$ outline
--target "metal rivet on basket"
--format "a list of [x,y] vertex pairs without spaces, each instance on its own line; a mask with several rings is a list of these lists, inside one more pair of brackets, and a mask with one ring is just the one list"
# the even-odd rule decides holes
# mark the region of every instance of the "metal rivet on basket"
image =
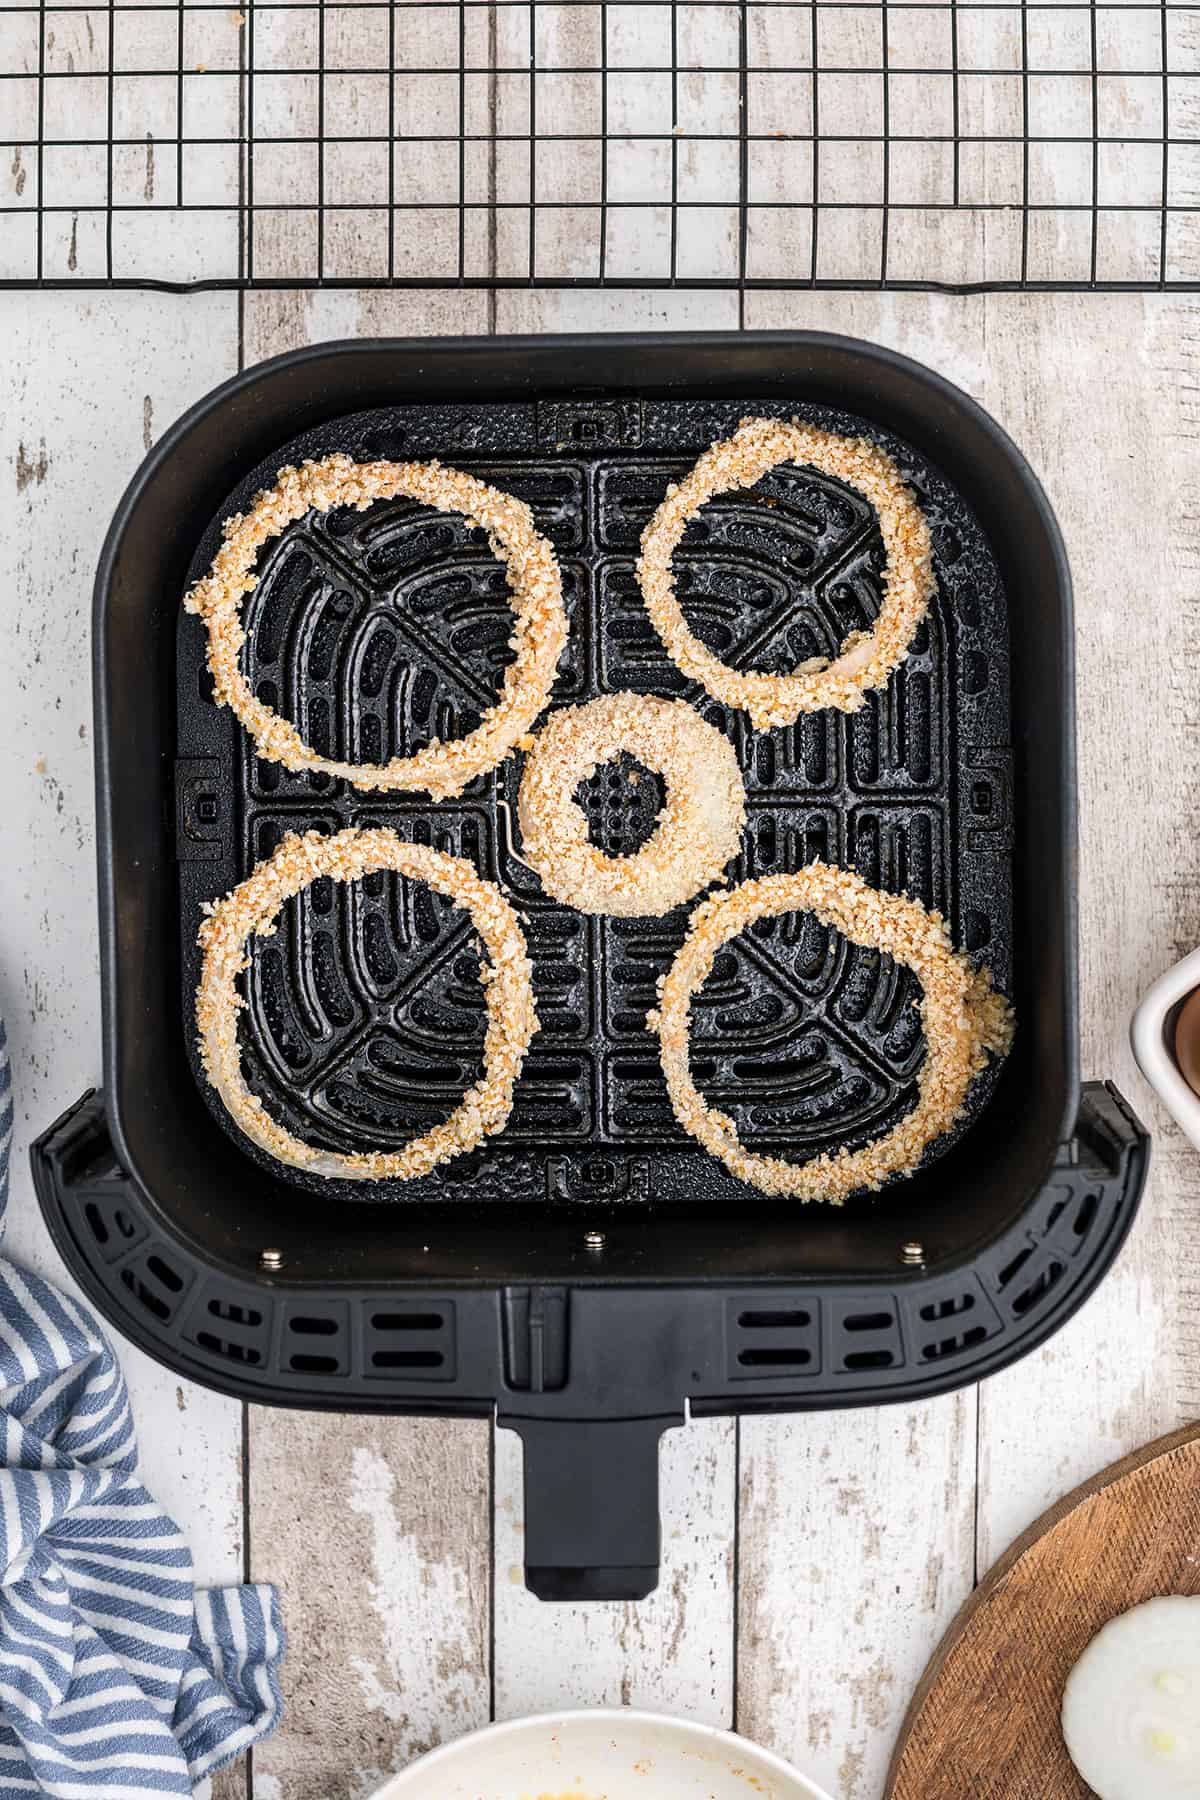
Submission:
[[600,1231],[593,1230],[585,1233],[583,1241],[586,1249],[590,1252],[597,1253],[603,1250],[606,1245],[606,1235]]
[[277,1272],[283,1268],[285,1261],[284,1253],[276,1248],[263,1248],[259,1254],[259,1265],[264,1271]]
[[903,1264],[913,1266],[923,1265],[926,1259],[924,1246],[918,1241],[913,1240],[905,1242],[901,1247],[900,1259]]

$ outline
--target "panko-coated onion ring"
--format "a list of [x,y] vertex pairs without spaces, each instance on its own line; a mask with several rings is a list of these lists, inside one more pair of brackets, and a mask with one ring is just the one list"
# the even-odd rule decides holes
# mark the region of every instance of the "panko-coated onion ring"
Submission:
[[[891,457],[869,439],[843,437],[797,420],[746,419],[731,437],[713,444],[678,484],[673,484],[643,532],[637,571],[647,612],[671,658],[685,675],[699,682],[717,701],[746,711],[759,730],[791,724],[803,713],[830,707],[853,713],[863,706],[867,690],[882,687],[903,660],[936,590],[929,525]],[[882,604],[870,631],[850,633],[833,662],[818,656],[786,675],[734,670],[691,633],[675,591],[672,559],[691,516],[714,495],[747,487],[784,461],[812,467],[843,481],[870,501],[877,514],[886,554]]]
[[[568,632],[559,569],[552,547],[537,531],[529,507],[466,473],[436,463],[357,463],[344,454],[279,470],[276,487],[259,493],[247,515],[235,515],[224,523],[224,541],[207,575],[195,584],[185,599],[186,610],[201,615],[209,631],[208,659],[218,703],[229,705],[256,742],[259,754],[295,772],[318,771],[347,781],[360,790],[418,789],[440,799],[458,794],[473,778],[502,762],[547,706]],[[510,644],[517,654],[505,672],[499,698],[468,736],[445,744],[435,739],[414,755],[380,764],[346,763],[321,756],[304,741],[295,727],[255,695],[240,669],[239,656],[247,637],[240,616],[241,599],[256,586],[253,566],[260,547],[310,511],[350,506],[362,512],[374,501],[403,495],[444,512],[458,512],[488,532],[492,551],[506,567],[516,624]]]
[[[794,873],[763,877],[704,901],[693,913],[685,940],[661,985],[659,1006],[647,1019],[658,1036],[670,1099],[678,1122],[734,1175],[769,1194],[838,1204],[857,1190],[878,1189],[890,1175],[912,1173],[928,1145],[948,1131],[962,1114],[972,1080],[984,1068],[988,1052],[1004,1054],[1011,1041],[1013,1026],[1010,1005],[992,987],[990,973],[954,950],[943,918],[912,899],[875,890],[853,872],[815,861]],[[690,1002],[711,971],[718,949],[757,918],[806,910],[856,944],[881,951],[914,972],[922,986],[921,1012],[928,1051],[918,1074],[918,1104],[889,1131],[857,1150],[843,1148],[799,1164],[751,1152],[742,1145],[732,1120],[708,1106],[695,1085],[689,1067]]]
[[[198,936],[204,955],[196,1003],[200,1055],[208,1078],[241,1131],[277,1161],[319,1176],[353,1180],[412,1179],[470,1149],[503,1128],[511,1110],[515,1085],[538,1023],[533,1002],[531,967],[518,918],[498,887],[482,878],[468,861],[399,838],[391,830],[376,828],[289,836],[230,893],[210,905]],[[347,883],[381,870],[391,870],[426,883],[468,911],[491,959],[480,969],[488,1006],[483,1075],[447,1120],[395,1152],[371,1151],[347,1155],[307,1145],[274,1120],[243,1078],[237,1040],[237,1015],[244,1004],[235,983],[249,962],[245,946],[250,935],[271,936],[282,904],[323,875]]]
[[[732,743],[684,701],[621,691],[552,713],[532,743],[520,786],[519,815],[523,851],[550,896],[583,912],[625,916],[659,916],[688,900],[717,877],[739,850],[745,802],[743,781]],[[630,856],[609,856],[589,840],[587,819],[573,797],[578,784],[623,750],[664,778],[667,798],[651,838]]]

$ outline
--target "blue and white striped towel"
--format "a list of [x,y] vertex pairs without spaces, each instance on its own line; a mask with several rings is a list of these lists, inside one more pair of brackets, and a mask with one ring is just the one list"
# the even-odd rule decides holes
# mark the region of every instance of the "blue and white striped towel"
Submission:
[[[281,1710],[276,1671],[284,1646],[274,1590],[261,1584],[206,1592],[193,1586],[191,1555],[178,1529],[135,1477],[136,1448],[126,1387],[114,1355],[85,1308],[41,1279],[0,1260],[0,1799],[117,1800],[192,1794],[195,1784],[273,1729]],[[0,1020],[0,1230],[7,1201],[13,1110],[5,1032]]]

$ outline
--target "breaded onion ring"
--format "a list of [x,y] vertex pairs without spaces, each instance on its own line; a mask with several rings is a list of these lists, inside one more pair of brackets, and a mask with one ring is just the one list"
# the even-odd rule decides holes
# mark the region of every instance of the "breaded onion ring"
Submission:
[[[532,744],[520,786],[519,817],[523,849],[548,895],[583,912],[625,916],[659,916],[689,899],[716,878],[739,851],[745,804],[743,781],[732,743],[684,701],[621,691],[551,714]],[[624,750],[664,778],[667,799],[652,836],[634,855],[612,857],[588,840],[588,821],[573,797],[579,783]]]
[[[186,610],[200,615],[208,626],[208,659],[218,703],[229,705],[256,742],[259,754],[295,772],[317,771],[344,779],[360,790],[418,789],[440,799],[458,794],[474,777],[500,763],[546,708],[568,632],[559,569],[552,547],[537,531],[529,507],[468,474],[437,463],[355,463],[349,456],[338,454],[279,470],[276,487],[259,493],[248,515],[235,515],[224,524],[224,542],[206,576],[195,584],[185,599]],[[505,565],[517,627],[509,642],[517,656],[505,672],[499,699],[467,737],[446,744],[434,739],[416,754],[381,764],[351,764],[323,757],[306,744],[293,724],[282,718],[254,694],[240,669],[239,656],[247,637],[240,618],[241,599],[256,586],[253,566],[260,547],[310,511],[349,506],[363,512],[374,500],[406,496],[445,512],[462,512],[470,525],[486,529],[493,554]]]
[[[985,1065],[988,1053],[1005,1054],[1012,1039],[1013,1021],[1009,1003],[992,988],[990,973],[954,950],[943,918],[912,899],[875,890],[853,872],[815,861],[794,873],[760,878],[704,901],[692,915],[687,936],[661,986],[660,1006],[647,1017],[657,1035],[670,1098],[678,1122],[734,1175],[769,1194],[838,1204],[855,1191],[879,1188],[890,1175],[915,1171],[927,1146],[950,1129],[962,1113],[971,1083]],[[928,1051],[917,1078],[918,1104],[889,1131],[856,1151],[842,1148],[800,1164],[750,1152],[742,1145],[732,1120],[708,1106],[691,1079],[688,1048],[691,1000],[711,971],[717,950],[758,918],[805,909],[856,944],[881,951],[914,972],[923,987],[920,1008]]]
[[[800,714],[830,707],[853,713],[864,705],[866,690],[883,687],[904,658],[936,590],[929,525],[891,458],[869,439],[842,437],[796,420],[747,419],[732,436],[707,450],[680,483],[668,486],[666,497],[644,530],[637,572],[647,611],[669,655],[685,675],[701,683],[711,696],[746,712],[759,730],[793,724]],[[834,661],[813,657],[788,675],[735,671],[692,634],[675,592],[672,559],[691,516],[714,495],[748,487],[783,461],[810,466],[835,477],[865,496],[876,510],[886,552],[882,605],[870,631],[850,633]]]
[[[240,1130],[278,1162],[319,1176],[352,1180],[411,1179],[474,1147],[503,1128],[512,1108],[514,1087],[538,1023],[533,1002],[531,967],[518,918],[497,886],[481,878],[468,861],[398,838],[392,830],[377,828],[289,836],[230,893],[209,906],[197,938],[205,953],[196,1004],[200,1054],[207,1076]],[[488,1015],[483,1074],[448,1119],[397,1152],[369,1151],[348,1155],[315,1148],[293,1135],[271,1117],[243,1080],[237,1040],[237,1012],[246,1004],[236,989],[237,976],[248,967],[247,939],[272,935],[283,903],[322,876],[349,883],[383,869],[425,882],[469,912],[491,960],[481,967]]]

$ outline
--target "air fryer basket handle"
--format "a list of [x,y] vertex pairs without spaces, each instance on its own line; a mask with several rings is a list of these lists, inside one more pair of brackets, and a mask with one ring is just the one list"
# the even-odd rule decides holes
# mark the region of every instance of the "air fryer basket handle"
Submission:
[[[600,1282],[445,1287],[427,1278],[391,1287],[388,1308],[408,1315],[402,1361],[387,1369],[371,1357],[380,1287],[267,1274],[256,1261],[239,1273],[210,1261],[178,1233],[119,1161],[101,1095],[89,1092],[30,1147],[35,1186],[54,1242],[91,1301],[131,1340],[178,1372],[241,1398],[321,1409],[495,1417],[524,1441],[527,1585],[543,1599],[588,1600],[644,1598],[656,1586],[660,1552],[658,1457],[662,1433],[692,1416],[866,1405],[923,1398],[996,1373],[1056,1330],[1095,1287],[1116,1256],[1137,1210],[1149,1159],[1148,1135],[1114,1086],[1086,1083],[1071,1140],[1063,1145],[1043,1187],[1020,1208],[1005,1231],[966,1265],[942,1268],[935,1252],[928,1267],[896,1268],[893,1277],[734,1279],[691,1284]],[[326,1370],[290,1356],[288,1327],[294,1313],[326,1320]]]
[[661,1537],[658,1486],[659,1442],[664,1431],[682,1422],[678,1416],[619,1420],[505,1419],[501,1422],[520,1434],[524,1449],[526,1586],[543,1601],[635,1601],[645,1598],[658,1584]]

